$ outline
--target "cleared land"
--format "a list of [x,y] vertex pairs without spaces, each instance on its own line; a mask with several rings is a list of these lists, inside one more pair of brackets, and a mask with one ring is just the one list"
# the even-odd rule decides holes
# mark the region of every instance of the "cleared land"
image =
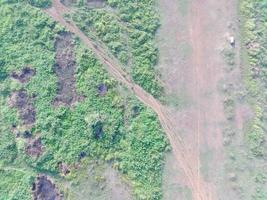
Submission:
[[[160,55],[159,68],[162,74],[162,77],[172,109],[172,115],[176,120],[176,128],[178,133],[182,133],[183,140],[189,145],[199,170],[198,173],[202,175],[216,194],[216,198],[222,198],[220,190],[225,160],[223,145],[224,138],[223,133],[224,127],[227,123],[225,115],[224,104],[224,100],[218,88],[222,81],[229,77],[225,70],[227,65],[221,52],[228,44],[226,33],[235,35],[235,32],[229,28],[229,23],[235,26],[237,19],[238,1],[216,1],[208,0],[204,1],[176,0],[160,0],[159,5],[161,13],[162,25],[158,34],[158,39],[160,47]],[[234,76],[230,77],[230,81],[240,81],[240,72]],[[176,185],[184,185],[184,183],[177,180]]]

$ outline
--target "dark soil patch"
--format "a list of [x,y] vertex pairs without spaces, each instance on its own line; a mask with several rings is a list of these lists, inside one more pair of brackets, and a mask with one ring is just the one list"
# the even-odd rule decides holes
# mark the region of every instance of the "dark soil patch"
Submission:
[[34,183],[33,184],[32,191],[33,189],[33,199],[36,200],[62,200],[63,198],[63,196],[56,187],[55,185],[47,176],[43,175],[38,175],[36,182]]
[[26,153],[31,156],[36,158],[40,156],[43,152],[43,148],[44,149],[42,144],[41,139],[42,138],[38,137],[33,139],[28,139],[28,143],[26,149]]
[[86,3],[87,3],[87,7],[92,8],[101,8],[105,6],[105,2],[107,1],[103,0],[87,0]]
[[27,92],[24,90],[21,90],[13,92],[10,98],[10,105],[13,107],[17,108],[19,111],[20,116],[23,121],[23,124],[27,125],[31,125],[35,123],[36,117],[36,112],[32,103],[32,99],[28,97]]
[[73,37],[71,33],[65,32],[60,34],[60,35],[56,40],[55,44],[56,52],[56,59],[55,72],[57,75],[59,80],[58,85],[58,93],[56,98],[55,99],[54,104],[57,105],[64,104],[62,105],[67,105],[69,106],[78,101],[82,99],[83,98],[77,95],[75,84],[76,82],[75,76],[76,66],[74,48],[75,47]]
[[79,155],[79,159],[81,159],[85,157],[86,157],[87,154],[85,152],[81,152]]
[[23,68],[21,72],[17,73],[18,72],[13,72],[11,73],[11,77],[17,80],[22,83],[24,83],[28,82],[31,78],[31,77],[35,75],[36,73],[35,69],[32,69],[28,67],[24,67],[26,68]]
[[140,113],[140,107],[138,106],[134,106],[132,109],[132,116],[135,117],[139,115]]
[[30,131],[26,130],[27,131],[24,131],[22,135],[24,139],[25,138],[31,138],[32,137],[32,133]]
[[102,96],[106,95],[107,91],[108,91],[108,87],[104,84],[103,83],[99,85],[98,88],[98,94]]
[[98,121],[93,125],[92,126],[92,127],[95,139],[100,139],[102,138],[104,134],[103,129],[103,122],[99,121]]

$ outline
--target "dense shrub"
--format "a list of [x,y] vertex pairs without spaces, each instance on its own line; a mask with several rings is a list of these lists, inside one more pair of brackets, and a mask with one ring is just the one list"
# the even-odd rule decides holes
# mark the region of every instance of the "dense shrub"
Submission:
[[52,5],[52,1],[50,0],[28,0],[29,3],[33,6],[41,8],[47,8],[51,6]]

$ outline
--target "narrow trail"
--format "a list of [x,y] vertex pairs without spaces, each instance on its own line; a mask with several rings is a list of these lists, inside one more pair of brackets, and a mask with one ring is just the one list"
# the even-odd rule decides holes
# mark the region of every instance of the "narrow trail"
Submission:
[[159,118],[161,124],[168,138],[174,154],[179,166],[183,170],[188,182],[189,186],[192,190],[194,200],[212,200],[216,199],[213,192],[209,186],[203,179],[200,175],[199,170],[199,158],[194,155],[189,149],[182,139],[174,130],[172,127],[177,123],[170,113],[169,114],[168,108],[163,105],[156,99],[133,81],[129,75],[122,70],[122,66],[116,58],[108,54],[106,50],[102,47],[96,44],[89,38],[72,22],[67,22],[63,16],[67,13],[72,11],[66,7],[58,0],[54,0],[51,8],[45,10],[45,12],[62,25],[68,30],[73,33],[88,47],[94,52],[101,62],[105,65],[107,70],[115,79],[123,84],[130,90],[135,94],[135,96],[147,106],[154,110],[157,114]]

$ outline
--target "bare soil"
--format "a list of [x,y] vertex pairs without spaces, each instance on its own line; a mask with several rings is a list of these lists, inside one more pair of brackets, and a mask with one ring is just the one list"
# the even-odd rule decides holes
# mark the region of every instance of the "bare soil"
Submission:
[[31,69],[30,67],[26,67],[22,69],[21,72],[13,72],[11,73],[11,77],[17,80],[21,83],[27,83],[31,78],[31,77],[35,75],[36,73],[35,69]]
[[60,34],[56,40],[55,44],[56,52],[56,59],[55,72],[58,77],[59,80],[58,85],[58,93],[54,101],[54,105],[59,105],[61,104],[70,106],[74,104],[76,102],[82,99],[82,97],[78,96],[75,85],[76,81],[75,75],[76,69],[76,65],[74,47],[74,42],[72,34],[67,32],[65,32]]
[[17,108],[19,110],[19,114],[22,120],[24,125],[32,125],[35,123],[36,117],[36,112],[32,102],[32,98],[28,97],[26,90],[21,89],[23,90],[16,91],[12,93],[10,98],[9,100],[9,104],[13,107]]
[[38,175],[37,179],[35,183],[33,183],[32,192],[33,190],[33,199],[36,200],[62,200],[63,198],[62,194],[60,194],[60,192],[56,187],[55,185],[50,178],[45,175]]
[[[238,64],[238,60],[236,60],[236,69],[229,74],[226,70],[229,66],[222,55],[222,51],[229,42],[226,35],[234,35],[236,39],[238,36],[236,25],[238,20],[237,17],[237,11],[238,1],[231,1],[223,0],[219,1],[207,0],[202,1],[190,0],[159,0],[159,7],[161,15],[162,25],[158,34],[158,40],[160,48],[160,55],[159,68],[162,73],[162,77],[168,96],[174,96],[178,99],[183,99],[189,103],[178,108],[171,106],[171,114],[176,122],[175,126],[177,133],[181,134],[184,141],[189,147],[198,170],[198,175],[203,177],[209,189],[213,192],[212,199],[226,199],[230,191],[222,190],[220,186],[228,183],[223,182],[224,170],[224,165],[226,161],[223,144],[223,131],[227,123],[225,115],[224,103],[224,97],[218,89],[218,85],[222,80],[235,85],[241,83],[241,76]],[[244,116],[241,109],[232,112],[236,113],[237,119],[232,119],[232,123],[241,129]],[[234,48],[234,52],[237,58],[239,54],[239,41],[237,40]],[[201,197],[192,195],[194,199],[201,199]]]
[[39,157],[43,152],[44,150],[44,148],[42,144],[41,139],[40,137],[35,137],[37,138],[29,138],[27,142],[26,151],[27,154],[35,158]]

